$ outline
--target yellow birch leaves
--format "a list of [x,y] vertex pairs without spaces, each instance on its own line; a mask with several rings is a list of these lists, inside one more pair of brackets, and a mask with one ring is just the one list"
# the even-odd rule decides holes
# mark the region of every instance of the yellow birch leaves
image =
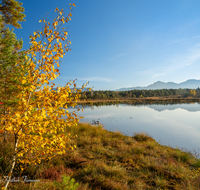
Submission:
[[195,96],[196,94],[196,90],[195,89],[191,89],[190,92],[191,95]]
[[[35,31],[30,37],[30,41],[31,45],[30,49],[26,51],[26,57],[25,57],[29,64],[29,71],[27,75],[22,77],[22,84],[31,83],[31,86],[25,87],[17,87],[24,92],[20,94],[18,98],[20,99],[19,106],[16,112],[11,115],[2,116],[0,123],[0,132],[4,131],[6,127],[2,127],[5,120],[10,125],[6,126],[10,133],[15,134],[19,141],[18,148],[19,149],[23,148],[23,150],[17,154],[17,159],[22,163],[40,163],[41,159],[50,158],[57,154],[64,154],[68,148],[67,144],[70,140],[71,134],[64,135],[67,131],[68,127],[76,125],[79,120],[75,112],[69,114],[68,110],[62,108],[67,105],[76,106],[79,96],[76,89],[75,80],[73,82],[67,83],[65,87],[61,87],[55,92],[52,88],[56,85],[53,83],[49,84],[49,80],[53,80],[60,75],[58,67],[60,66],[59,61],[70,49],[71,41],[66,41],[68,32],[61,28],[62,25],[70,20],[71,10],[67,17],[65,17],[64,11],[56,8],[57,16],[51,24],[45,20],[39,20],[43,25],[43,31]],[[72,91],[69,86],[74,84],[74,90]],[[44,84],[45,88],[39,88]],[[35,99],[29,99],[32,95]],[[82,88],[83,88],[88,84],[86,83]],[[71,6],[75,6],[74,2]]]

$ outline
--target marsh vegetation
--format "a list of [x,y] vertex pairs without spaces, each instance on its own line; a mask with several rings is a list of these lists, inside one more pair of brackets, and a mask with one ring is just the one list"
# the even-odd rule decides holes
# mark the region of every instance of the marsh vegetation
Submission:
[[[162,146],[146,133],[136,133],[132,137],[124,135],[117,131],[115,132],[106,131],[102,125],[94,126],[88,123],[79,123],[77,126],[69,127],[67,133],[69,132],[73,135],[78,135],[69,143],[77,146],[75,150],[69,151],[64,155],[61,156],[57,155],[51,160],[44,160],[38,165],[23,165],[26,169],[20,172],[18,164],[14,170],[13,177],[27,176],[28,179],[36,179],[41,181],[39,182],[26,183],[22,182],[10,183],[9,189],[35,189],[39,190],[50,189],[59,189],[60,187],[55,185],[55,181],[61,184],[63,175],[73,178],[78,185],[77,190],[98,190],[103,189],[107,190],[124,189],[128,190],[137,189],[153,189],[151,190],[160,189],[189,189],[200,189],[200,160],[196,158],[194,154],[183,152],[183,151],[166,146]],[[9,163],[11,158],[10,151],[12,148],[12,141],[5,145],[1,143],[1,148],[0,157],[2,157],[0,168],[1,179],[9,170]],[[1,187],[3,187],[3,183],[1,183]]]

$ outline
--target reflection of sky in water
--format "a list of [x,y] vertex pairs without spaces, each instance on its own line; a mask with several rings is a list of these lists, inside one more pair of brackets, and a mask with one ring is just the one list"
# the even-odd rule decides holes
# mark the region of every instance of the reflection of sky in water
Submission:
[[[84,111],[76,112],[80,116],[84,116],[84,119],[80,120],[82,122],[90,122],[99,120],[100,123],[103,124],[105,129],[110,131],[114,131],[118,130],[122,132],[126,135],[132,136],[135,132],[139,132],[143,131],[147,133],[159,142],[159,143],[172,146],[172,147],[185,148],[191,151],[195,149],[196,152],[200,153],[200,116],[200,105],[196,103],[197,104],[186,104],[164,105],[142,105],[134,106],[122,104],[117,105],[101,106],[98,107],[94,106],[91,107],[89,106],[84,107]],[[70,112],[77,109],[72,108],[68,108]],[[81,106],[78,107],[81,108]]]

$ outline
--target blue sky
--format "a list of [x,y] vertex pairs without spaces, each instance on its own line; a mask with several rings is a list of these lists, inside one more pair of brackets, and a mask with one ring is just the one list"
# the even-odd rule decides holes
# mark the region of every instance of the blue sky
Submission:
[[23,49],[28,49],[29,45],[29,37],[34,31],[42,29],[42,25],[39,20],[46,17],[46,13],[48,12],[47,18],[51,23],[56,16],[55,8],[63,9],[67,15],[69,11],[69,3],[75,3],[72,14],[72,20],[65,25],[69,32],[68,39],[72,42],[71,47],[72,51],[67,53],[63,59],[60,68],[60,76],[54,81],[56,85],[65,86],[66,83],[77,78],[77,86],[80,87],[88,81],[89,81],[88,87],[94,87],[95,90],[113,90],[124,87],[146,86],[157,81],[180,83],[189,79],[200,79],[200,0],[165,0],[100,0],[75,0],[71,1],[67,0],[19,0],[25,9],[26,21],[21,23],[23,29],[15,29],[14,31],[19,39],[23,38],[24,44]]

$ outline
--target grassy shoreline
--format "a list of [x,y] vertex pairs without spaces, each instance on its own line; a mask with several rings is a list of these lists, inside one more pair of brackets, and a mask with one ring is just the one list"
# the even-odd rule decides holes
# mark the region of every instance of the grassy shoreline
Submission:
[[[69,145],[77,145],[76,149],[69,151],[64,155],[56,157],[49,161],[43,161],[39,166],[26,166],[26,169],[20,174],[15,171],[14,176],[27,175],[29,179],[35,179],[40,180],[40,182],[30,183],[10,183],[8,190],[9,189],[35,189],[39,190],[50,189],[59,189],[54,185],[53,181],[61,182],[61,176],[64,174],[73,178],[79,185],[78,190],[116,190],[153,189],[151,190],[160,189],[182,189],[187,190],[200,189],[200,159],[195,158],[191,153],[187,153],[177,149],[161,145],[148,135],[144,133],[137,133],[132,137],[123,135],[119,132],[111,132],[104,129],[102,125],[94,126],[88,123],[79,123],[77,126],[71,127],[66,131],[69,132],[73,135],[78,135],[78,137],[72,140]],[[4,150],[1,144],[0,150]]]
[[143,102],[145,101],[152,102],[152,103],[156,101],[167,101],[171,102],[173,101],[178,102],[176,101],[181,102],[200,102],[200,97],[186,97],[174,96],[170,96],[168,97],[151,97],[135,98],[118,98],[102,99],[84,99],[77,102],[80,103],[88,103],[105,102]]

